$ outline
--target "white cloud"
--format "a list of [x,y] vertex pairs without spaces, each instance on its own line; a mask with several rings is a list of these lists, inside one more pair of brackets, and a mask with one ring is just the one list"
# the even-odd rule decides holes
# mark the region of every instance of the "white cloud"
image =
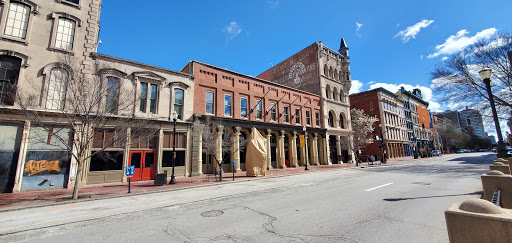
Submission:
[[362,27],[364,25],[356,21],[356,25],[357,27],[356,31],[359,31]]
[[358,80],[352,80],[351,83],[351,87],[349,91],[349,94],[357,93],[361,92],[360,89],[362,88],[363,84],[363,83]]
[[427,27],[435,21],[433,20],[423,20],[413,25],[408,27],[404,30],[402,30],[394,36],[397,37],[401,37],[404,44],[410,40],[410,38],[415,38],[422,28],[426,28]]
[[236,37],[236,36],[242,32],[242,28],[237,22],[233,21],[228,24],[230,25],[225,26],[222,31],[228,34],[226,35],[227,40],[231,40]]
[[417,88],[421,90],[423,100],[429,102],[429,110],[434,111],[441,111],[441,106],[438,102],[434,101],[433,96],[432,89],[428,87],[418,85],[414,86],[409,84],[397,84],[379,83],[375,83],[370,86],[370,90],[375,89],[381,87],[391,92],[395,93],[399,91],[401,87],[402,87],[406,88],[404,89],[411,92],[413,89]]
[[427,58],[433,58],[437,57],[441,55],[449,55],[458,52],[482,39],[487,39],[491,37],[497,33],[497,29],[493,28],[489,28],[479,32],[473,36],[466,36],[470,33],[465,29],[461,30],[456,33],[456,35],[452,35],[447,38],[443,44],[435,46],[436,52],[427,56]]
[[267,2],[270,7],[271,8],[275,8],[279,5],[279,1],[275,0],[276,1],[269,1]]
[[423,60],[423,55],[420,55],[420,59]]
[[448,59],[449,58],[445,56],[445,57],[442,58],[442,61],[444,61]]

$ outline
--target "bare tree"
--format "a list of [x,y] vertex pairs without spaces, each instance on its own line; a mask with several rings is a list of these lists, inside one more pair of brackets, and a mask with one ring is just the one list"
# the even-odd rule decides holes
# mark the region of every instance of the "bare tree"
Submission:
[[[224,161],[229,160],[231,155],[235,154],[237,152],[243,152],[247,145],[247,139],[242,136],[238,136],[238,146],[236,146],[236,141],[234,138],[235,134],[232,128],[224,126],[220,120],[207,116],[203,124],[196,118],[194,126],[202,126],[202,148],[204,153],[212,155],[215,161],[218,172],[219,172],[219,180],[222,181],[222,174],[223,172],[222,165]],[[228,152],[230,156],[223,156],[222,159],[217,158],[217,150],[220,146],[222,154]],[[221,136],[219,141],[216,137]]]
[[442,101],[451,104],[460,104],[473,107],[481,111],[486,117],[490,117],[489,112],[489,99],[485,85],[478,73],[482,68],[490,68],[494,71],[491,80],[491,84],[495,103],[500,114],[509,115],[512,108],[512,68],[507,54],[512,50],[512,34],[501,33],[496,35],[492,38],[485,40],[480,40],[475,44],[466,48],[461,52],[453,55],[436,67],[431,73],[433,90],[441,97],[444,97]]
[[[133,84],[122,78],[107,78],[106,73],[113,72],[109,67],[96,60],[92,62],[92,67],[85,66],[81,60],[69,55],[61,55],[46,79],[45,84],[28,81],[23,90],[17,92],[15,102],[26,119],[30,121],[32,126],[31,133],[37,143],[45,143],[65,152],[66,156],[76,162],[76,173],[74,177],[74,186],[72,198],[77,200],[79,185],[85,162],[99,153],[105,159],[111,159],[102,152],[108,148],[122,148],[134,141],[152,136],[156,131],[147,128],[148,119],[140,119],[133,116],[136,103]],[[90,152],[94,142],[96,148],[94,152]],[[130,134],[126,132],[131,128]],[[48,140],[49,136],[53,141]]]
[[351,137],[342,137],[343,141],[342,142],[343,149],[351,151],[356,155],[356,164],[360,160],[360,156],[359,151],[364,148],[369,144],[374,142],[374,141],[371,135],[374,130],[373,127],[374,123],[379,119],[365,114],[363,110],[353,109],[351,111],[351,121],[353,132]]

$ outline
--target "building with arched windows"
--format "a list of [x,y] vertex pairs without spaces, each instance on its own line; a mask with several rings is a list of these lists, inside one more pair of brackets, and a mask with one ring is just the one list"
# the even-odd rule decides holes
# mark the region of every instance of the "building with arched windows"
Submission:
[[350,141],[351,132],[350,101],[348,97],[351,84],[350,67],[348,49],[344,39],[342,38],[338,52],[335,51],[324,45],[322,41],[316,42],[271,68],[258,76],[260,78],[316,94],[321,96],[321,110],[314,114],[316,119],[320,120],[321,126],[327,130],[325,135],[321,138],[326,145],[325,148],[326,160],[321,162],[322,164],[343,163],[353,162],[354,157],[345,141]]

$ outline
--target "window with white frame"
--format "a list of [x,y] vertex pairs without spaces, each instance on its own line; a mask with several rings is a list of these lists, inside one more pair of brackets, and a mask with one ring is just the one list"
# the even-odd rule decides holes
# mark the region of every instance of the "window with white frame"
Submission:
[[47,93],[46,105],[46,109],[55,109],[59,110],[63,108],[64,101],[66,92],[66,83],[69,76],[67,71],[63,68],[56,67],[50,70],[50,76],[48,80]]
[[258,100],[258,103],[256,107],[256,115],[257,119],[262,119],[262,101],[260,100]]
[[320,126],[320,114],[318,111],[316,112],[315,113],[316,126]]
[[158,86],[154,84],[143,82],[141,82],[140,99],[139,111],[142,112],[147,112],[147,108],[149,103],[149,112],[154,113],[156,113],[157,108],[158,94]]
[[117,114],[118,110],[119,98],[119,86],[120,82],[119,78],[110,76],[111,77],[107,77],[107,86],[105,104],[105,112],[110,113]]
[[224,115],[227,116],[231,116],[231,106],[232,108],[231,95],[229,94],[225,94],[224,97]]
[[210,91],[206,91],[206,100],[205,113],[208,114],[214,114],[214,92]]
[[150,105],[150,112],[152,113],[156,113],[157,105],[157,85],[151,84],[150,85],[150,95],[149,99]]
[[283,108],[284,122],[288,123],[289,121],[289,108],[288,106],[284,106]]
[[76,22],[73,20],[68,18],[60,17],[58,20],[57,28],[54,47],[60,49],[71,51],[73,50],[73,45],[75,32]]
[[300,110],[301,109],[297,108],[295,110],[295,122],[296,124],[300,124]]
[[184,94],[184,90],[180,89],[175,89],[174,92],[174,110],[178,115],[178,119],[182,120],[183,116],[183,110]]
[[6,20],[4,35],[11,37],[22,39],[26,38],[31,9],[31,7],[25,4],[17,2],[11,2],[9,5],[9,9]]
[[241,105],[240,116],[243,118],[247,118],[247,98],[245,97],[241,97],[240,104]]
[[271,119],[272,121],[276,121],[276,105],[275,103],[271,103]]
[[311,123],[310,110],[306,110],[306,123],[307,125],[311,125]]
[[139,110],[142,112],[146,112],[147,96],[148,84],[146,83],[141,83],[141,87],[140,100]]
[[14,105],[14,98],[16,95],[16,90],[21,64],[21,59],[13,56],[1,55],[0,58],[0,104],[5,105]]

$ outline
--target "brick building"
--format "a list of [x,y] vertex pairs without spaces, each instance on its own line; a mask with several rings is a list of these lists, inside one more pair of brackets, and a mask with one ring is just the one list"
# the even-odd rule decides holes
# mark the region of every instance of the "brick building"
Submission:
[[[180,71],[194,75],[194,113],[197,119],[203,120],[208,116],[218,119],[222,122],[224,129],[232,129],[236,135],[235,139],[248,136],[252,128],[256,129],[267,138],[267,150],[271,154],[267,158],[268,169],[304,166],[308,163],[319,166],[320,161],[325,161],[325,142],[319,138],[325,135],[325,130],[321,126],[319,114],[321,109],[320,100],[318,95],[228,70],[196,61],[191,61]],[[201,129],[194,127],[194,148],[192,154],[192,175],[200,175],[204,173],[211,173],[215,167],[210,154],[201,153],[202,143],[200,137]],[[245,154],[237,149],[232,147],[232,151],[217,150],[216,158],[222,160],[223,156],[232,156],[228,161],[236,160],[235,171],[245,170]],[[308,150],[299,147],[298,136],[304,133],[302,128],[306,128]],[[225,171],[233,171],[229,163],[222,166]]]
[[324,45],[322,41],[316,42],[269,69],[258,76],[260,78],[315,94],[321,97],[321,108],[317,119],[317,114],[315,114],[315,119],[321,120],[321,126],[327,129],[325,136],[321,138],[327,146],[325,152],[328,156],[325,164],[354,162],[354,157],[351,151],[346,150],[347,146],[343,146],[342,141],[352,141],[349,139],[342,139],[351,137],[350,101],[348,98],[349,91],[351,86],[350,65],[348,51],[349,49],[342,37],[340,44],[340,48],[337,52]]
[[386,159],[393,158],[405,157],[405,151],[408,144],[403,100],[393,93],[383,88],[375,89],[350,95],[350,103],[353,108],[363,110],[365,114],[376,117],[379,119],[374,126],[374,136],[379,139],[361,150],[361,154],[366,155],[376,155],[381,158],[385,152]]

